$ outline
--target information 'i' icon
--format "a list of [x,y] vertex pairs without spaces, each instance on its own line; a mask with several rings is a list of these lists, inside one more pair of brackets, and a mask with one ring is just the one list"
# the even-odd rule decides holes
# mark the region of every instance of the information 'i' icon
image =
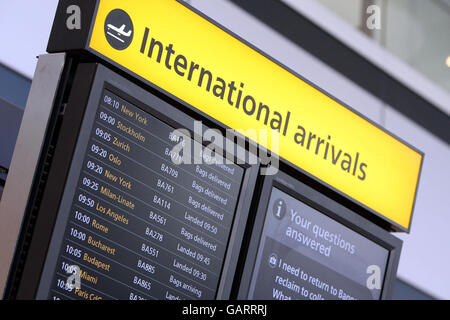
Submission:
[[284,200],[280,198],[276,200],[273,206],[273,213],[276,218],[281,220],[284,216],[286,212],[286,204]]

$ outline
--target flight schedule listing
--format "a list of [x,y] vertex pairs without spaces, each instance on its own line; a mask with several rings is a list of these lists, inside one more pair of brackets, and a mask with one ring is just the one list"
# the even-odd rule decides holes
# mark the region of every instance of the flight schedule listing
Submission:
[[[104,88],[97,110],[87,145],[64,232],[63,240],[57,257],[48,299],[83,299],[92,300],[115,299],[171,299],[214,299],[216,294],[245,169],[237,165],[221,162],[177,165],[171,160],[179,155],[171,150],[183,139],[174,133],[174,128]],[[79,266],[80,288],[72,288],[66,284],[72,266]],[[204,156],[199,147],[200,153],[191,155],[198,159]],[[193,141],[183,141],[183,143],[198,143]]]

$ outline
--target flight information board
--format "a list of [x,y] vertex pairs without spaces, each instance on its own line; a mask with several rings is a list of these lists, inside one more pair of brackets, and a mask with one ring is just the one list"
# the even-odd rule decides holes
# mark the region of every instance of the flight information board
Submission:
[[[245,170],[241,166],[218,161],[209,163],[174,165],[172,158],[179,156],[171,149],[182,140],[174,132],[174,128],[115,93],[113,89],[104,88],[100,100],[92,111],[87,108],[59,211],[37,295],[38,299],[207,299],[215,299]],[[80,289],[67,286],[67,280],[74,268],[70,266],[79,266]],[[199,153],[191,156],[197,160],[206,157],[198,147]],[[183,143],[199,143],[192,140]]]
[[[367,300],[380,298],[389,255],[389,251],[385,248],[368,239],[305,203],[277,188],[273,187],[271,191],[270,199],[267,207],[265,220],[248,294],[248,299],[307,300],[326,300],[330,299],[351,300]],[[376,279],[370,279],[371,288],[367,285],[369,277],[373,274],[378,277],[378,288]]]

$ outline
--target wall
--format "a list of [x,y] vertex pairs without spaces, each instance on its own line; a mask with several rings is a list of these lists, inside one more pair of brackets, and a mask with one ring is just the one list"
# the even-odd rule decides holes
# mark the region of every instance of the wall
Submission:
[[37,55],[45,52],[46,47],[58,0],[44,0],[38,1],[16,0],[0,0],[0,30],[2,30],[2,44],[0,52],[0,63],[10,67],[19,73],[31,79],[35,68]]
[[363,3],[363,0],[316,0],[319,2],[329,8],[334,12],[351,24],[354,28],[359,28],[361,24],[361,19]]

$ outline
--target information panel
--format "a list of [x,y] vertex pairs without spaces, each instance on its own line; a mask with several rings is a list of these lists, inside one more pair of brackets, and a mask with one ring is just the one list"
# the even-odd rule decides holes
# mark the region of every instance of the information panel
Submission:
[[[77,148],[84,150],[79,162],[74,158],[59,213],[48,257],[44,269],[54,270],[42,277],[37,298],[62,299],[215,299],[245,169],[235,164],[199,164],[175,165],[171,159],[178,156],[171,149],[181,141],[172,127],[115,94],[110,90],[104,89],[100,101],[95,110],[87,110],[84,122],[90,122],[89,133],[80,132]],[[80,268],[80,288],[71,288],[66,282],[71,273],[76,271],[72,265]],[[51,254],[51,246],[59,249],[57,254]],[[201,152],[192,156],[199,158],[203,156]]]
[[274,187],[271,193],[249,292],[248,299],[311,300],[318,300],[339,299],[343,300],[372,299],[380,299],[382,288],[377,286],[377,279],[370,280],[371,288],[367,285],[370,274],[378,278],[378,285],[383,283],[389,252],[384,248],[357,233],[297,199]]

